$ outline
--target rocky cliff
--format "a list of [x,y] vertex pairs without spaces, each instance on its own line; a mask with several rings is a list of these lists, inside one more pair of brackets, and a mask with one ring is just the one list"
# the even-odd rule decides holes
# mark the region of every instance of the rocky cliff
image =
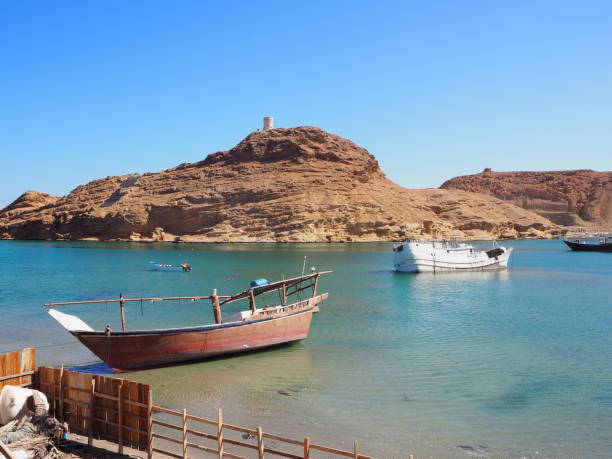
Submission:
[[56,198],[30,191],[0,212],[0,235],[5,238],[26,239],[169,240],[179,235],[188,241],[219,242],[287,241],[357,241],[396,240],[412,236],[424,236],[479,238],[502,237],[544,237],[555,232],[557,227],[538,215],[492,197],[463,191],[434,189],[422,190],[405,189],[387,179],[371,153],[347,140],[314,127],[301,127],[252,133],[231,150],[212,154],[200,162],[185,164],[161,172],[110,177],[94,181],[78,187],[64,197]]
[[486,168],[481,174],[457,177],[445,182],[440,188],[477,192],[493,196],[537,213],[560,225],[575,226],[612,227],[612,172],[598,172],[590,170],[582,170],[547,172],[494,172]]

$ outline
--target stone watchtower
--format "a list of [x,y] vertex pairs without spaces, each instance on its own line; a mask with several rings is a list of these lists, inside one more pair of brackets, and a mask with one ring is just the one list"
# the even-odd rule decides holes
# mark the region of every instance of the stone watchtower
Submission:
[[263,117],[263,131],[266,131],[274,128],[273,127],[274,118],[270,116],[266,116],[268,117]]

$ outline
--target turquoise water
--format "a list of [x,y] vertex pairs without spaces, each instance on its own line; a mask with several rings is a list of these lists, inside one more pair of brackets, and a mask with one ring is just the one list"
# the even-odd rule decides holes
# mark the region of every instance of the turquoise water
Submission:
[[[44,312],[43,302],[117,297],[120,292],[129,297],[209,294],[213,287],[224,295],[243,290],[251,279],[266,277],[272,280],[300,273],[304,256],[320,270],[334,270],[321,281],[321,290],[331,294],[313,320],[310,339],[290,346],[229,358],[132,373],[126,377],[153,384],[156,402],[211,417],[216,406],[223,406],[227,422],[255,426],[298,438],[307,435],[323,443],[349,447],[357,437],[366,451],[382,457],[399,458],[411,453],[423,457],[612,457],[612,254],[571,253],[558,241],[519,241],[508,244],[516,248],[510,271],[411,275],[392,272],[390,244],[180,245],[121,243],[1,242],[0,247],[0,352],[36,345],[40,363],[76,365],[94,364],[97,360]],[[210,303],[198,302],[132,304],[127,311],[128,328],[160,327],[212,321]],[[67,307],[97,329],[108,323],[119,329],[116,305]],[[147,265],[150,260],[167,263],[189,262],[194,269],[191,273],[152,272]],[[241,309],[233,305],[225,314]]]

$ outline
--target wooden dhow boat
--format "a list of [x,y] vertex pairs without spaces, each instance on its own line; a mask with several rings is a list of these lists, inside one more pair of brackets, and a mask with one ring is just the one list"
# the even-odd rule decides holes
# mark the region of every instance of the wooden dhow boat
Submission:
[[[126,371],[212,357],[226,354],[250,351],[280,344],[302,340],[308,337],[313,312],[318,312],[318,304],[328,298],[328,293],[317,294],[317,287],[320,276],[331,271],[309,273],[295,278],[262,285],[261,280],[253,283],[249,289],[231,296],[217,295],[216,289],[208,296],[149,298],[126,298],[56,303],[46,303],[48,313],[100,359],[117,371]],[[177,328],[138,330],[128,330],[125,319],[125,303],[151,301],[174,301],[179,300],[211,300],[215,323],[211,324]],[[122,331],[113,331],[109,324],[104,331],[96,331],[76,316],[64,313],[56,309],[61,306],[119,302]],[[221,310],[223,305],[240,300],[249,300],[249,309],[238,313],[223,320]],[[275,306],[256,307],[256,296],[278,290],[280,304]],[[301,297],[300,292],[310,293],[308,298],[292,302],[287,301],[293,296]]]
[[612,252],[612,233],[587,233],[583,234],[570,234],[560,238],[571,250],[576,251],[601,252]]

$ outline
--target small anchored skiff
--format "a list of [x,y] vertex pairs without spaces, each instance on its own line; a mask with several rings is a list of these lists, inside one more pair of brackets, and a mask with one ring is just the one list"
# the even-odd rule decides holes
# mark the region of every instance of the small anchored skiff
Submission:
[[[99,300],[45,304],[49,314],[98,357],[115,370],[122,371],[164,365],[233,353],[255,350],[270,346],[302,340],[308,337],[313,312],[318,312],[318,304],[328,297],[327,293],[317,294],[317,286],[320,275],[328,272],[313,272],[313,273],[264,285],[259,282],[247,290],[232,296],[218,296],[215,289],[210,296],[150,298]],[[144,330],[128,330],[126,326],[124,308],[129,302],[188,300],[196,301],[205,299],[211,300],[215,323],[188,327]],[[56,307],[78,304],[106,303],[117,302],[120,306],[122,331],[113,331],[108,325],[104,331],[96,331],[76,316],[57,311]],[[221,305],[239,300],[249,300],[249,309],[222,320]],[[256,307],[256,296],[278,290],[278,306]],[[288,298],[310,290],[311,296],[289,304]]]
[[154,270],[161,271],[185,272],[190,272],[192,269],[189,264],[185,263],[178,265],[163,264],[153,261],[148,262]]
[[478,270],[506,268],[513,249],[495,245],[490,249],[483,249],[464,243],[452,241],[412,240],[393,247],[393,259],[395,270],[401,272],[429,272]]

